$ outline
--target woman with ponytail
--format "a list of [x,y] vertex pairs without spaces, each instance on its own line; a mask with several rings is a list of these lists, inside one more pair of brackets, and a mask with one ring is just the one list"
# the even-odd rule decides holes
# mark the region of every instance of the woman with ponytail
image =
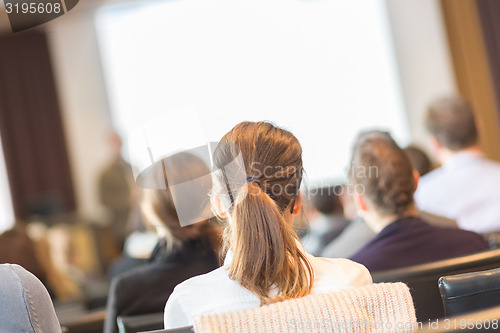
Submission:
[[302,179],[302,150],[297,138],[287,131],[266,122],[243,122],[236,126],[222,138],[214,153],[214,161],[212,200],[216,213],[228,222],[224,234],[224,247],[226,254],[223,266],[209,273],[192,278],[178,285],[168,300],[165,309],[165,329],[191,325],[194,318],[199,315],[244,310],[293,298],[298,298],[313,293],[325,293],[347,288],[372,284],[371,276],[365,267],[346,259],[336,259],[316,258],[306,253],[292,227],[294,216],[300,213],[302,202],[300,187]]

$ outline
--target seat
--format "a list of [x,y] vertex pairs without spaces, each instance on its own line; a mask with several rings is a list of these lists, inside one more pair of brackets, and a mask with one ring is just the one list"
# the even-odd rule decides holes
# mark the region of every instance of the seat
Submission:
[[164,316],[162,311],[161,313],[157,313],[141,315],[131,316],[117,316],[117,324],[119,333],[135,333],[143,331],[158,330],[163,328],[163,322]]
[[9,264],[0,264],[0,332],[28,332],[39,333],[48,332],[61,333],[61,327],[57,318],[51,299],[47,290],[39,279],[19,265]]
[[400,332],[411,331],[416,327],[415,313],[410,293],[407,286],[402,283],[381,283],[359,288],[354,288],[326,294],[316,294],[267,305],[257,308],[240,311],[199,316],[194,319],[194,332],[199,333],[281,333],[303,331],[324,331],[349,332],[359,331],[363,332],[378,331]]
[[492,250],[475,254],[418,265],[372,273],[373,282],[403,282],[409,287],[414,302],[417,320],[423,322],[444,317],[445,315],[440,292],[438,286],[438,281],[440,277],[447,275],[478,271],[496,268],[500,268],[500,250]]
[[446,316],[454,316],[474,311],[476,311],[500,305],[500,268],[491,270],[440,277],[439,282],[439,287]]
[[86,312],[79,314],[74,315],[60,318],[61,324],[67,328],[70,333],[103,333],[104,321],[106,314],[105,310],[95,310],[97,311]]

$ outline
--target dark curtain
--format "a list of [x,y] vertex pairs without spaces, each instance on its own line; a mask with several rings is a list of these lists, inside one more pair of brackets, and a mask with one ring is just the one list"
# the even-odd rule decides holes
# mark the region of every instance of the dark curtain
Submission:
[[[489,64],[494,85],[497,107],[500,106],[500,1],[496,0],[476,0],[481,23],[482,33],[483,31],[484,41],[488,56]],[[500,112],[500,110],[496,111]]]
[[0,36],[0,132],[16,218],[22,219],[33,213],[54,213],[75,210],[75,200],[57,95],[46,37],[44,32],[34,30],[25,32]]

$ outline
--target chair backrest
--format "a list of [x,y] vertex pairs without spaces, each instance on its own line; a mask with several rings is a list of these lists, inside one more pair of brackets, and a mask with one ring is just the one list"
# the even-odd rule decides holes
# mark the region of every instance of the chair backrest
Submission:
[[258,308],[240,311],[217,314],[197,316],[194,320],[194,332],[199,333],[244,333],[248,332],[263,333],[274,333],[305,331],[323,331],[348,332],[396,331],[401,332],[410,331],[417,325],[412,300],[407,286],[401,283],[381,283],[359,288],[354,288],[326,294],[317,294],[267,305]]
[[61,333],[61,327],[58,320],[50,297],[48,292],[42,283],[32,274],[20,266],[11,264],[1,264],[0,269],[0,332],[22,332],[39,333],[48,332]]
[[438,285],[438,281],[441,276],[491,269],[500,267],[500,250],[492,250],[471,255],[402,268],[373,273],[372,276],[374,282],[404,282],[410,289],[414,303],[418,321],[426,322],[430,319],[442,318],[445,315]]
[[104,326],[104,321],[106,314],[106,310],[95,310],[97,311],[85,312],[76,315],[60,317],[61,324],[66,327],[69,333],[102,333]]
[[500,268],[491,270],[469,273],[460,274],[442,277],[439,280],[439,287],[446,316],[454,316],[495,306],[500,306]]
[[161,313],[157,313],[141,315],[131,316],[118,316],[117,322],[119,333],[135,333],[143,331],[158,330],[163,328],[164,320],[164,315],[162,311]]

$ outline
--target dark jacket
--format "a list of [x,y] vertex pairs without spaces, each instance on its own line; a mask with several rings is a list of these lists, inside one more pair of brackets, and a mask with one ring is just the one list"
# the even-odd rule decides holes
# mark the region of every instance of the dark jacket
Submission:
[[414,265],[466,255],[490,249],[487,243],[480,235],[473,232],[451,228],[444,228],[431,225],[417,217],[405,217],[390,224],[366,244],[363,248],[353,255],[350,259],[366,266],[370,272],[378,271]]
[[121,274],[113,279],[109,291],[104,332],[106,333],[119,332],[116,322],[117,316],[128,316],[163,312],[166,301],[176,285],[191,277],[206,273],[219,267],[215,251],[210,247],[209,242],[195,241],[188,242],[181,250],[175,251],[169,255],[166,254],[166,240],[161,240],[157,245],[150,259],[150,263]]

